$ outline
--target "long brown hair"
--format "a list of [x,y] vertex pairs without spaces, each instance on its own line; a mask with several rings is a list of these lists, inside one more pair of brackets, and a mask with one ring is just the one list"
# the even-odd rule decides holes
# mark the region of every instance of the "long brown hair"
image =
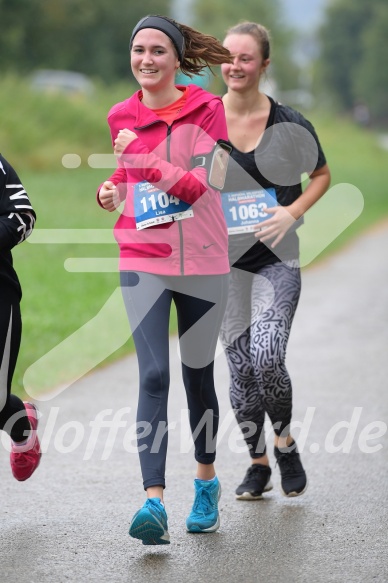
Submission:
[[193,28],[183,24],[177,23],[185,39],[185,51],[183,60],[180,64],[180,68],[182,72],[190,77],[201,72],[204,69],[208,67],[212,72],[210,65],[220,65],[223,63],[232,63],[233,59],[228,49],[226,49],[216,37],[202,33]]
[[[153,16],[169,21],[179,30],[184,39],[184,46],[183,57],[178,54],[180,62],[180,68],[183,73],[190,77],[201,73],[202,69],[209,68],[213,74],[210,65],[220,65],[223,63],[232,63],[233,60],[229,50],[222,46],[222,44],[216,37],[205,34],[189,26],[182,24],[171,18],[159,15],[149,15],[149,19]],[[143,26],[147,28],[147,20],[145,19]],[[136,26],[132,38],[136,31]],[[174,47],[177,52],[177,46]],[[167,36],[169,36],[168,32],[166,31]],[[176,43],[172,42],[173,46]]]

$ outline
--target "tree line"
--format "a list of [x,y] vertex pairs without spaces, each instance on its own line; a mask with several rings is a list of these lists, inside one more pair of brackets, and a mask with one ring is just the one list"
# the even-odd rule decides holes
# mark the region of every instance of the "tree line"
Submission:
[[340,107],[345,110],[364,111],[364,121],[376,124],[388,124],[388,113],[387,109],[388,97],[388,45],[387,41],[388,31],[388,3],[384,0],[356,0],[332,0],[327,9],[325,23],[320,31],[321,51],[319,66],[325,91],[335,96]]
[[[12,71],[21,74],[26,74],[35,69],[46,68],[72,70],[98,77],[108,82],[128,76],[129,66],[129,38],[134,25],[145,15],[143,3],[126,0],[56,0],[0,0],[1,33],[0,38],[0,72]],[[147,0],[147,13],[169,14],[171,0]]]
[[[0,37],[0,74],[11,71],[25,76],[36,69],[45,68],[74,70],[101,79],[107,84],[130,77],[128,40],[134,24],[147,13],[172,15],[177,0],[147,0],[145,4],[126,0],[6,0],[0,0],[0,13],[2,33]],[[387,105],[388,99],[388,44],[386,40],[388,32],[388,4],[386,0],[330,0],[327,5],[325,23],[319,32],[320,52],[314,67],[321,81],[320,90],[332,96],[341,108],[348,111],[364,107],[373,122],[388,123]],[[270,29],[272,40],[270,75],[280,90],[297,89],[300,76],[299,66],[293,61],[291,48],[294,37],[283,20],[280,0],[246,0],[242,3],[234,0],[181,0],[188,9],[180,12],[186,16],[186,23],[222,40],[227,29],[243,19],[258,21]]]
[[[0,0],[0,13],[2,33],[0,37],[0,74],[9,71],[24,75],[41,68],[73,70],[102,79],[106,83],[126,78],[130,73],[128,44],[131,31],[138,20],[147,14],[163,14],[173,16],[173,0],[148,0],[144,3],[125,0],[23,0]],[[264,24],[270,28],[276,40],[276,81],[284,86],[294,85],[295,81],[290,73],[292,69],[288,48],[289,36],[279,19],[279,0],[245,0],[243,14],[240,5],[233,0],[193,0],[183,22],[222,39],[227,29],[242,19],[256,20],[259,13]]]

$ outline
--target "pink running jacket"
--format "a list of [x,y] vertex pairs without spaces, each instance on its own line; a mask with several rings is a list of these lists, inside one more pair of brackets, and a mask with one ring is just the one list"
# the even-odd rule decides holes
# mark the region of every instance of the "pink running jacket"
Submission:
[[[180,113],[170,126],[140,102],[141,91],[136,92],[132,97],[112,107],[108,115],[108,119],[113,143],[120,129],[131,129],[138,136],[126,149],[118,161],[118,168],[109,180],[115,183],[125,204],[113,231],[120,248],[120,270],[129,270],[168,275],[201,275],[224,274],[229,272],[227,229],[222,209],[220,193],[207,185],[207,170],[202,166],[196,166],[192,159],[211,153],[218,139],[227,140],[226,123],[222,99],[194,85],[189,85],[187,89],[187,99]],[[165,192],[189,203],[194,213],[193,217],[137,230],[134,215],[134,190],[136,183],[148,182]]]

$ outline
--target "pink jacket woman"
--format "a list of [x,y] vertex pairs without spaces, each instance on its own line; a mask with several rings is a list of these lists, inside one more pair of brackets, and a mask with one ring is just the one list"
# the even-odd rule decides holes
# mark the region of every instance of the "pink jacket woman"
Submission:
[[[211,154],[217,141],[228,137],[222,100],[194,85],[188,85],[186,103],[171,127],[141,103],[141,89],[130,98],[113,106],[108,115],[108,120],[113,144],[121,128],[125,127],[135,132],[138,138],[129,144],[119,159],[119,167],[109,180],[118,186],[121,198],[126,200],[124,209],[115,226],[115,236],[120,248],[120,270],[132,270],[165,275],[195,275],[224,274],[230,271],[227,253],[227,233],[219,192],[207,185],[207,172],[204,166],[194,167],[196,158],[201,163],[202,157]],[[145,181],[156,186],[163,191],[189,204],[193,212],[194,217],[137,230],[134,209],[134,188]]]
[[[139,393],[136,417],[138,425],[137,442],[144,489],[148,495],[144,505],[134,514],[129,527],[129,535],[147,545],[169,544],[167,513],[164,503],[165,475],[168,439],[168,402],[170,381],[169,330],[171,307],[175,305],[183,384],[186,394],[197,468],[194,483],[194,503],[186,521],[186,531],[214,533],[220,525],[218,502],[221,490],[215,471],[216,441],[219,419],[219,408],[214,383],[214,361],[219,330],[225,309],[229,280],[228,237],[219,191],[208,185],[217,184],[220,188],[226,169],[225,151],[216,144],[227,139],[225,114],[221,99],[193,85],[187,87],[174,85],[177,69],[191,76],[210,66],[232,61],[231,54],[217,39],[164,16],[149,15],[137,22],[130,39],[131,71],[141,87],[132,97],[114,106],[108,116],[114,152],[118,161],[118,169],[100,188],[98,196],[101,207],[112,213],[125,201],[123,209],[115,227],[115,235],[120,247],[120,284],[139,365]],[[218,162],[209,166],[209,158]]]

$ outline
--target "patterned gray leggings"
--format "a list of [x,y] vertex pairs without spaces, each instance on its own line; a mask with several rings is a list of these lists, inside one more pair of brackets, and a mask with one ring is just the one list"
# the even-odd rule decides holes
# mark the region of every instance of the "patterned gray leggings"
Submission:
[[276,435],[287,435],[291,421],[292,401],[292,384],[285,364],[286,350],[293,318],[299,301],[301,286],[300,269],[284,263],[280,262],[263,267],[256,275],[234,268],[230,275],[228,302],[220,333],[220,337],[226,353],[230,374],[230,400],[252,458],[260,458],[266,452],[264,429],[265,412],[269,417]]

